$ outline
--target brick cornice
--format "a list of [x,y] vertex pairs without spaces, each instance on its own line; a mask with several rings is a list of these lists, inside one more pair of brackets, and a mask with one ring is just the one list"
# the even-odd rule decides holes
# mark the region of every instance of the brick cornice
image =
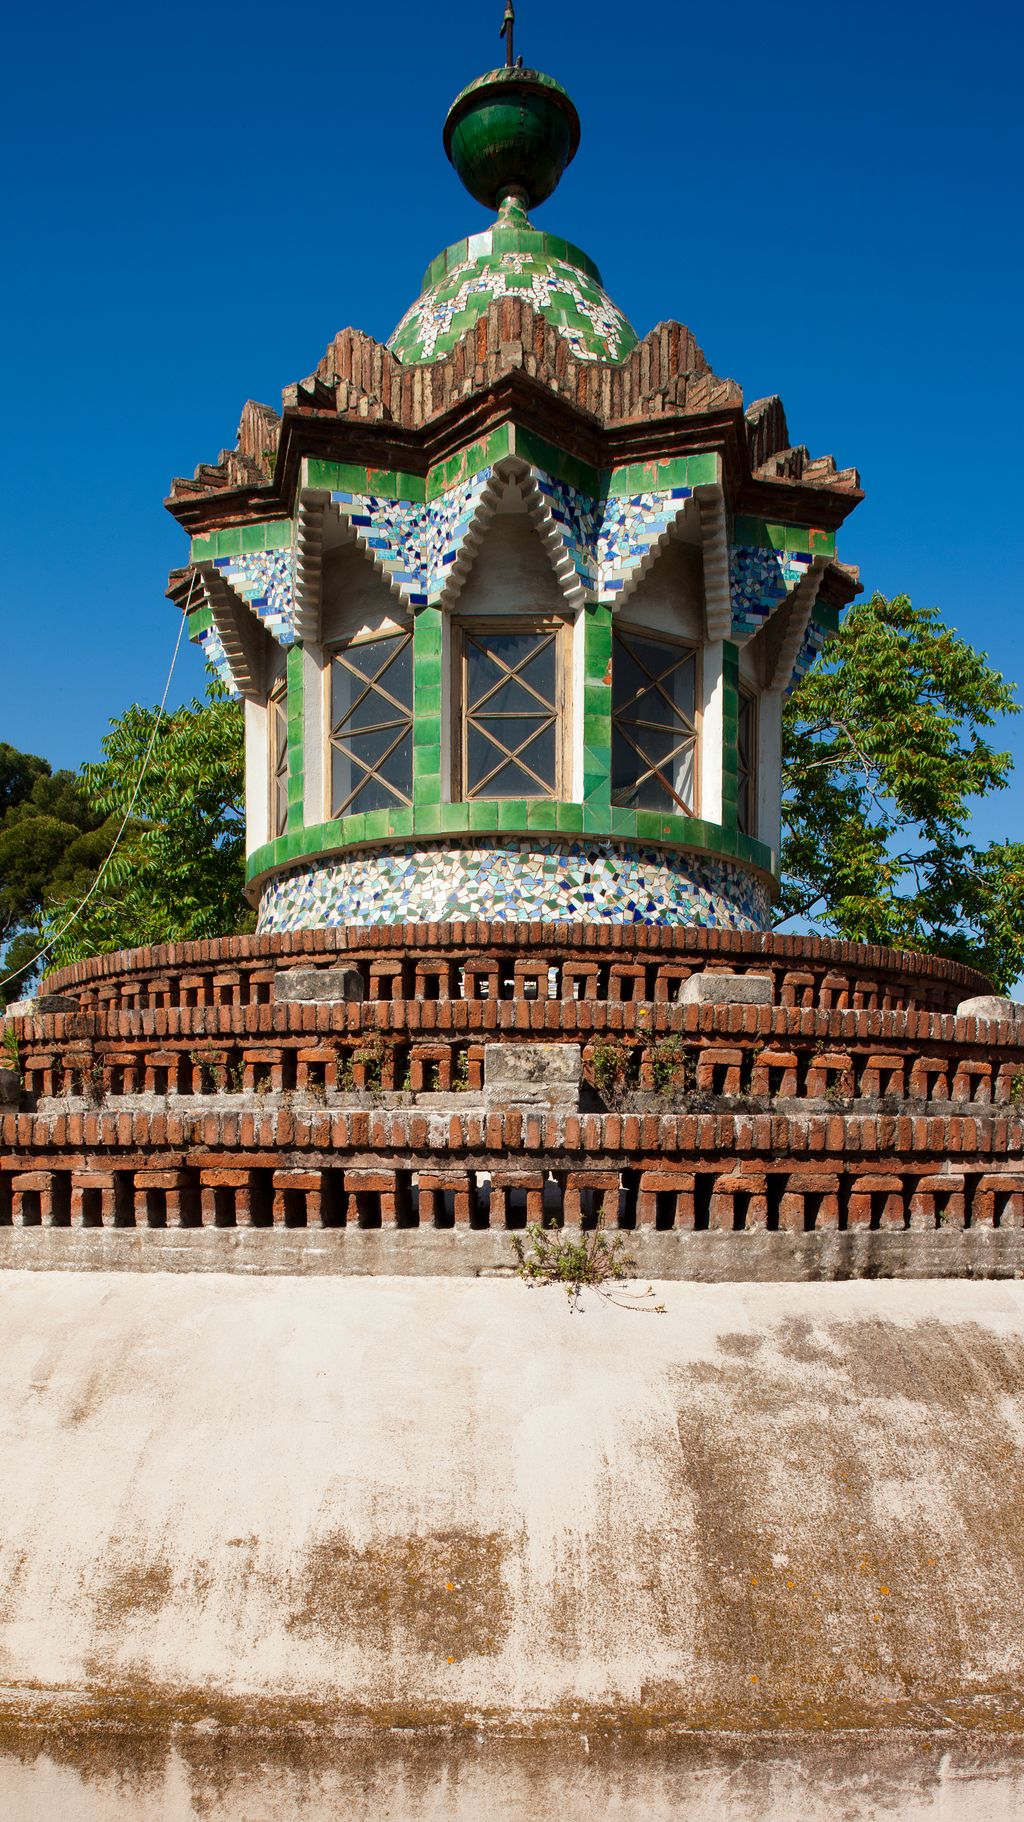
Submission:
[[340,332],[313,377],[286,390],[281,420],[265,407],[246,406],[236,450],[173,485],[167,508],[190,533],[291,514],[303,457],[318,457],[422,475],[503,423],[513,421],[597,470],[698,452],[713,452],[721,458],[730,509],[835,530],[863,496],[854,470],[838,472],[830,458],[811,461],[804,450],[790,450],[782,405],[770,400],[746,418],[740,387],[713,374],[689,331],[675,323],[660,324],[619,368],[577,360],[561,337],[526,304],[500,299],[442,362],[406,368],[382,345],[354,330]]

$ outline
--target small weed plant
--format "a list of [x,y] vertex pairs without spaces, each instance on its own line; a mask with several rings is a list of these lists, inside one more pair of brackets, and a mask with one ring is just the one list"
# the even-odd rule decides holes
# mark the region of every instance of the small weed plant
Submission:
[[634,1262],[625,1255],[623,1238],[616,1234],[610,1241],[600,1222],[591,1230],[569,1235],[557,1228],[545,1228],[535,1224],[528,1227],[524,1236],[515,1234],[510,1237],[517,1262],[516,1273],[529,1287],[559,1285],[565,1290],[571,1312],[581,1310],[581,1291],[590,1286],[606,1301],[619,1307],[643,1313],[664,1313],[666,1306],[655,1303],[652,1284],[642,1292],[630,1292],[626,1287],[635,1276]]
[[21,1078],[22,1074],[18,1038],[16,1029],[13,1025],[9,1025],[4,1028],[0,1042],[0,1063],[5,1067],[15,1072]]
[[1011,1078],[1009,1086],[1009,1102],[1017,1111],[1024,1107],[1024,1071],[1016,1071]]

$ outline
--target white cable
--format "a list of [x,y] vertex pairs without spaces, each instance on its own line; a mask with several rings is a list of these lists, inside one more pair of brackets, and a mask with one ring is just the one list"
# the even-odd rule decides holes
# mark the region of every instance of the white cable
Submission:
[[[187,599],[182,614],[170,667],[144,762],[123,820],[110,850],[102,863],[88,892],[67,921],[26,964],[0,978],[0,989],[31,970],[73,926],[97,890],[126,830],[147,773],[161,725],[195,585],[197,571],[193,570]],[[4,1009],[0,1008],[0,1018]]]

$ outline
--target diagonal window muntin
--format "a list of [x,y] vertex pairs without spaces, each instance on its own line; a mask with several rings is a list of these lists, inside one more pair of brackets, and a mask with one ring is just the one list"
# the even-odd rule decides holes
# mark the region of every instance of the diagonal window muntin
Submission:
[[756,815],[757,725],[757,698],[753,691],[741,684],[739,694],[737,725],[737,826],[741,834],[753,835]]
[[412,738],[413,716],[412,628],[405,626],[333,646],[329,653],[329,733],[331,816],[338,817],[356,811],[412,806]]
[[462,708],[462,794],[466,801],[484,796],[515,798],[556,797],[560,784],[565,622],[551,618],[539,620],[498,620],[461,626],[460,684]]
[[269,727],[268,731],[270,819],[270,835],[273,840],[285,834],[287,826],[289,766],[287,676],[283,675],[275,682],[268,700]]
[[676,811],[693,816],[697,793],[697,650],[643,629],[613,628],[613,804],[629,807]]

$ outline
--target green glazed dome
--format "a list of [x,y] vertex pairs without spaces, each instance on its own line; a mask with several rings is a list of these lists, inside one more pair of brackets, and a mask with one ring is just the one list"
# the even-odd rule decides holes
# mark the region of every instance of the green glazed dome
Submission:
[[486,207],[496,209],[507,196],[514,195],[528,208],[538,206],[553,193],[566,167],[574,157],[580,143],[580,122],[574,104],[562,86],[545,73],[517,68],[496,69],[479,78],[462,91],[450,108],[443,130],[446,154],[470,194]]
[[388,347],[405,364],[441,360],[497,298],[518,296],[542,314],[568,343],[579,359],[615,363],[625,360],[639,340],[629,322],[604,291],[600,271],[585,253],[564,239],[533,229],[521,207],[511,198],[503,204],[500,218],[491,228],[449,247],[434,260],[424,275],[422,291],[389,340]]

